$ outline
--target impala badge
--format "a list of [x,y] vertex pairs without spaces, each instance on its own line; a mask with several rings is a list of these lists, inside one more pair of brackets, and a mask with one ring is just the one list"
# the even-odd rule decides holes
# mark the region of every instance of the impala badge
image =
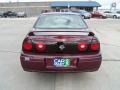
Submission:
[[62,50],[66,47],[63,45],[61,45],[59,46],[60,50]]

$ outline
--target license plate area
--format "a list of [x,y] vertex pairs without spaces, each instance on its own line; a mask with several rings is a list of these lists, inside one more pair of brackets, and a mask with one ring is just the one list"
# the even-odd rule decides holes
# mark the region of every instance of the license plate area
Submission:
[[46,58],[45,62],[46,60],[46,68],[48,69],[52,69],[65,68],[63,69],[67,68],[72,69],[72,68],[76,68],[77,67],[78,59],[79,58],[71,58],[67,57],[69,58],[64,57],[66,58],[62,57],[56,57],[58,58],[54,57],[56,58]]
[[53,59],[53,65],[56,67],[69,67],[71,62],[72,61],[68,58],[57,58]]

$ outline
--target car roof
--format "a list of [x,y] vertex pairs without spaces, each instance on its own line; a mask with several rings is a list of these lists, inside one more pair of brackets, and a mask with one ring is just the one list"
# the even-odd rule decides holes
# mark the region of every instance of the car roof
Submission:
[[80,15],[80,14],[72,12],[46,12],[48,13],[43,13],[40,15],[48,15],[57,14],[70,15]]

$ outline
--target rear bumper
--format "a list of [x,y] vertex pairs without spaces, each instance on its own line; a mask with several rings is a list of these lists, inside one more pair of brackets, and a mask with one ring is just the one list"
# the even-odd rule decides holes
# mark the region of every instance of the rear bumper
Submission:
[[92,17],[86,17],[83,19],[90,19]]
[[60,56],[59,57],[68,58],[75,58],[79,59],[76,61],[78,61],[76,65],[76,67],[72,68],[71,67],[63,68],[58,68],[54,67],[48,68],[46,64],[47,60],[46,62],[46,58],[53,58],[57,57],[59,56],[52,56],[44,55],[33,55],[21,54],[20,58],[21,62],[21,64],[24,70],[27,71],[34,71],[39,72],[37,71],[42,72],[88,72],[97,71],[99,68],[101,64],[102,58],[100,52],[99,54],[93,55],[77,55],[71,56],[67,55],[66,57],[66,55],[62,56]]

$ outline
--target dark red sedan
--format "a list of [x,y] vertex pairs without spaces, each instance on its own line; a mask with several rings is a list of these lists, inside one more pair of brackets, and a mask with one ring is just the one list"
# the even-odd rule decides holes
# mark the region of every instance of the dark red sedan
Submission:
[[67,12],[62,13],[58,12],[60,13],[47,13],[41,14],[34,25],[32,30],[28,33],[23,42],[22,48],[22,52],[20,57],[21,63],[22,66],[25,71],[31,71],[50,72],[68,72],[93,71],[97,71],[99,68],[101,64],[102,59],[100,51],[100,43],[99,41],[94,34],[94,33],[88,30],[88,27],[82,18],[79,14]]
[[103,12],[95,11],[90,14],[92,14],[92,18],[97,18],[106,19],[107,17],[107,15]]

